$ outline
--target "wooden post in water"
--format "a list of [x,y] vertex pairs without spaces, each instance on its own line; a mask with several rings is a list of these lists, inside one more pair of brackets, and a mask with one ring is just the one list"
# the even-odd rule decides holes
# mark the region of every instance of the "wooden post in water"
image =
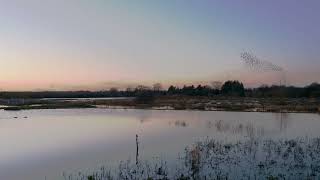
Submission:
[[138,136],[136,133],[136,165],[138,165],[138,164],[139,158],[138,160],[139,156],[139,145]]

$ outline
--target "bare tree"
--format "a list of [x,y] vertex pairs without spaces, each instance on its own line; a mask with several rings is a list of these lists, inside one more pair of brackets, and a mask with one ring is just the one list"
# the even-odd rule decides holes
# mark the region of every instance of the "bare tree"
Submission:
[[161,91],[163,88],[162,84],[158,83],[154,83],[156,84],[153,84],[153,90],[156,91]]
[[142,85],[138,85],[136,88],[137,91],[146,91],[150,90],[150,87]]

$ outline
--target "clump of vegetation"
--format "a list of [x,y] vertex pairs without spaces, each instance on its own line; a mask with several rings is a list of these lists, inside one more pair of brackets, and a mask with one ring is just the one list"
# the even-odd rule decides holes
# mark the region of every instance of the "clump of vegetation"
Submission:
[[244,86],[241,82],[237,81],[227,81],[227,83],[226,81],[222,87],[221,92],[223,95],[232,96],[243,96],[241,97],[245,96],[245,91]]
[[138,105],[142,105],[151,106],[154,102],[155,98],[153,94],[148,91],[143,91],[138,94],[137,95],[135,99],[136,104]]
[[113,170],[105,168],[102,168],[96,172],[87,174],[80,173],[75,176],[65,176],[65,180],[109,180],[113,179],[126,180],[136,180],[140,179],[151,180],[160,180],[175,179],[179,180],[194,179],[320,179],[320,138],[310,139],[306,138],[289,140],[272,140],[258,141],[251,138],[245,141],[233,143],[220,142],[213,139],[208,139],[198,142],[191,146],[186,148],[185,152],[182,156],[177,158],[176,164],[172,165],[160,159],[155,162],[142,161],[138,161],[134,163],[130,161],[121,162],[118,168]]

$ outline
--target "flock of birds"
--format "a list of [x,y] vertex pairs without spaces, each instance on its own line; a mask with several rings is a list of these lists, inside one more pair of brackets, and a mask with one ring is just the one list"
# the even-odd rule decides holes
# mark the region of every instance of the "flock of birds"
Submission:
[[261,60],[259,58],[252,54],[248,52],[243,52],[242,54],[241,52],[241,57],[245,64],[245,65],[251,69],[259,71],[268,71],[281,72],[285,70],[281,67],[270,62]]
[[241,52],[241,58],[246,68],[248,68],[256,72],[270,72],[279,73],[281,77],[280,78],[280,85],[285,84],[286,80],[285,75],[285,70],[281,66],[271,63],[271,62],[259,59],[259,58],[251,53],[247,52],[243,52],[242,54]]

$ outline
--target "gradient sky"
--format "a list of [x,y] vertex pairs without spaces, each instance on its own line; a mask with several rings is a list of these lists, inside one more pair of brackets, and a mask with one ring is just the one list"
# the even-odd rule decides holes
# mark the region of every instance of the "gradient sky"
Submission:
[[267,0],[263,1],[253,0],[176,0],[113,0],[0,0],[0,90],[36,90],[59,89],[101,89],[113,86],[126,86],[127,84],[160,82],[164,84],[203,83],[219,80],[236,79],[244,81],[248,86],[269,83],[278,83],[279,74],[270,72],[250,72],[244,66],[240,58],[240,52],[248,51],[263,59],[283,67],[286,71],[286,80],[288,84],[303,85],[320,80],[320,0]]

